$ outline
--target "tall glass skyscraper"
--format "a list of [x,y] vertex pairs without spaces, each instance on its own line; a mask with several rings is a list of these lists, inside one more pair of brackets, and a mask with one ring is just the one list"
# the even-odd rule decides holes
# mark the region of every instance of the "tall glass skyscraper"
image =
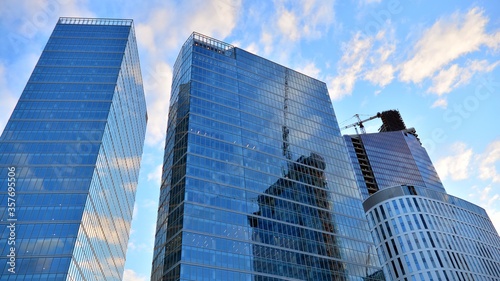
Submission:
[[407,129],[397,111],[382,112],[383,124],[379,133],[375,133],[344,136],[360,189],[365,199],[363,205],[369,220],[369,224],[386,277],[390,280],[500,280],[500,238],[485,210],[469,202],[447,194],[425,149],[421,145],[414,129]]
[[349,158],[337,122],[325,83],[319,81],[220,41],[195,33],[183,45],[175,65],[168,124],[151,280],[379,280],[383,279],[362,206],[362,198],[356,183]]
[[2,280],[122,280],[123,272],[147,121],[146,107],[134,29],[132,20],[60,18],[0,138],[0,274]]

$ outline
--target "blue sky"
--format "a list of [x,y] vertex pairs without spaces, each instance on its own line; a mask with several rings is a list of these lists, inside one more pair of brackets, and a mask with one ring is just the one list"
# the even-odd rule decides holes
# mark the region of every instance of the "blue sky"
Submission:
[[[180,47],[193,30],[230,43],[326,82],[341,126],[355,122],[353,115],[359,113],[362,119],[388,109],[399,109],[408,127],[415,127],[429,153],[448,192],[486,208],[496,227],[500,230],[500,128],[496,114],[500,101],[500,1],[398,1],[357,0],[343,1],[233,1],[227,0],[141,1],[3,0],[0,4],[0,75],[0,129],[4,127],[59,16],[132,18],[135,22],[148,107],[149,121],[130,239],[124,281],[149,280],[158,200],[160,175],[173,65]],[[367,131],[375,132],[381,121],[366,122]]]

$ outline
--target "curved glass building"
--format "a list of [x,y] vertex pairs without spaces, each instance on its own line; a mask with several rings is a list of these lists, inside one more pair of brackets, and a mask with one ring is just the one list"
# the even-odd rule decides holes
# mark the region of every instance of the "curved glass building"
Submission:
[[378,252],[386,274],[389,280],[496,280],[500,277],[500,239],[486,212],[481,208],[464,200],[449,195],[445,193],[416,186],[397,186],[384,189],[379,191],[367,199],[363,204],[369,219],[370,227],[376,243]]
[[109,19],[60,18],[39,59],[0,138],[0,280],[122,280],[147,121],[146,107],[134,29],[132,20]]
[[183,46],[175,64],[166,141],[151,280],[384,280],[362,206],[362,198],[356,184],[344,141],[341,136],[325,83],[319,81],[230,45],[194,32]]

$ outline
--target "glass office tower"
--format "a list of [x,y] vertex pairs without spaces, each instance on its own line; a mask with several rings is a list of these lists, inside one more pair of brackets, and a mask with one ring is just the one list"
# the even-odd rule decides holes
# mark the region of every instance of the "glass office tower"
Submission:
[[60,18],[0,138],[0,250],[0,280],[122,280],[126,251],[145,134],[147,116],[136,42],[132,20]]
[[384,118],[385,112],[381,113],[383,124],[378,133],[344,136],[360,189],[365,199],[363,203],[385,276],[390,280],[498,280],[500,276],[500,239],[485,210],[469,202],[447,194],[425,149],[421,144],[414,129],[407,129],[397,111],[388,111],[393,118]]
[[344,136],[351,160],[353,161],[356,177],[365,199],[371,194],[381,189],[401,184],[418,185],[433,189],[438,191],[445,192],[444,187],[426,151],[422,146],[413,128],[404,130]]
[[340,133],[325,83],[319,81],[220,41],[195,33],[183,45],[175,65],[171,97],[151,280],[379,280],[383,278],[362,206],[362,199],[356,183],[345,145]]

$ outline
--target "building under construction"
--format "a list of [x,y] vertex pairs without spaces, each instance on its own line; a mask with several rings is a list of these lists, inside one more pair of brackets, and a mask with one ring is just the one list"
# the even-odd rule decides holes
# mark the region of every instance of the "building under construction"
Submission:
[[[355,126],[357,134],[344,136],[354,167],[358,183],[362,189],[365,198],[383,188],[403,184],[416,184],[434,188],[443,191],[445,190],[425,150],[422,146],[414,128],[407,128],[398,110],[389,110],[380,112],[373,116],[363,120],[358,117],[358,121],[342,128],[345,129]],[[383,121],[377,133],[366,133],[364,123],[379,118]],[[357,128],[362,132],[360,134]]]
[[[422,146],[413,128],[407,128],[397,110],[383,111],[362,121],[358,116],[358,121],[343,128],[356,127],[357,134],[344,136],[359,187],[364,198],[363,207],[366,213],[371,231],[383,269],[385,277],[390,280],[497,280],[500,275],[500,239],[484,209],[464,200],[447,194],[426,151]],[[377,133],[366,133],[363,123],[380,118],[383,122]]]

